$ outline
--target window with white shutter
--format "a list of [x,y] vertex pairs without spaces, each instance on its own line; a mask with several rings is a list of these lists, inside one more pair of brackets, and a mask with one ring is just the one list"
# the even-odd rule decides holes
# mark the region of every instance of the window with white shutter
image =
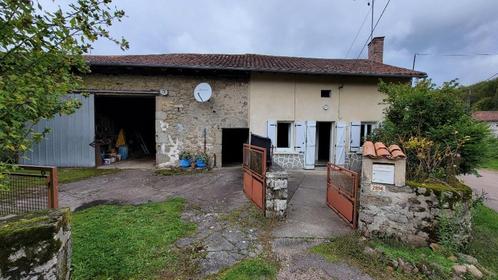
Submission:
[[350,151],[356,152],[360,150],[361,144],[361,129],[362,125],[361,122],[351,122],[350,131]]

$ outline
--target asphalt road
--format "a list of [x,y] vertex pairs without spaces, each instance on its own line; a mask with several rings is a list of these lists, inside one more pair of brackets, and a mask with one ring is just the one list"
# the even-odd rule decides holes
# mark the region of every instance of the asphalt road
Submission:
[[479,194],[484,191],[486,194],[487,199],[485,202],[486,205],[495,210],[498,211],[498,171],[483,169],[479,171],[480,176],[471,175],[461,176],[461,179],[463,179],[464,183],[471,187],[475,192]]

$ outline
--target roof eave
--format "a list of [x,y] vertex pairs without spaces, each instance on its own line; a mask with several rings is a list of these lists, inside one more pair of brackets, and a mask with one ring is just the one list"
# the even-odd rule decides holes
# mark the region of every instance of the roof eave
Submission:
[[302,74],[317,75],[327,75],[350,76],[378,77],[405,78],[426,78],[427,74],[423,72],[419,72],[419,74],[403,74],[399,73],[387,74],[388,73],[382,74],[360,73],[352,73],[341,72],[329,73],[325,72],[305,71],[281,70],[257,69],[246,68],[232,67],[224,67],[202,66],[189,66],[167,65],[148,64],[120,63],[108,63],[88,62],[90,66],[111,67],[139,67],[152,68],[175,69],[203,70],[214,70],[237,71],[253,72],[274,73]]

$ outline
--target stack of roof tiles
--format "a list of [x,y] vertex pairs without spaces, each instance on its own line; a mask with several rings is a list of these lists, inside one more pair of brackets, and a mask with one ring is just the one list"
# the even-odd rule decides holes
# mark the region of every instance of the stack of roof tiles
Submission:
[[383,158],[395,160],[402,159],[406,158],[406,156],[398,145],[390,145],[388,148],[383,142],[378,142],[374,143],[370,141],[366,141],[363,146],[363,156],[368,157],[374,159]]

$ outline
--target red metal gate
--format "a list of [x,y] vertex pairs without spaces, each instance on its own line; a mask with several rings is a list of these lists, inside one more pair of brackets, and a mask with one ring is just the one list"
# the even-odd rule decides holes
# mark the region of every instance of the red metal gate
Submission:
[[247,197],[255,203],[259,208],[264,209],[265,196],[266,180],[266,150],[267,149],[247,144],[244,144],[243,151],[243,190]]
[[330,163],[328,163],[327,168],[327,205],[339,215],[343,219],[351,225],[354,230],[357,226],[358,212],[358,199],[359,179],[359,175],[355,172]]

